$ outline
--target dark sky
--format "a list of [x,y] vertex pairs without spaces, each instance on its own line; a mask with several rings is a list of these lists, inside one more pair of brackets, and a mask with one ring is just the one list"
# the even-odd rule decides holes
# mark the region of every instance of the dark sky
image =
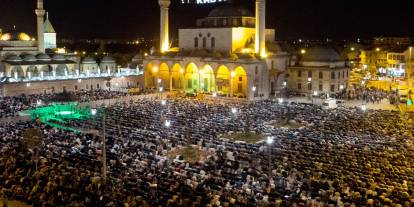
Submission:
[[[413,36],[414,32],[414,14],[414,1],[409,0],[376,1],[370,0],[267,0],[267,27],[276,28],[278,39],[310,38],[317,39],[332,38],[336,39],[367,38],[378,35]],[[44,0],[46,9],[50,12],[50,18],[60,38],[133,38],[141,36],[149,38],[155,38],[159,30],[159,9],[155,0]],[[0,28],[7,30],[16,25],[18,29],[34,34],[35,30],[35,16],[34,12],[35,0],[0,0]],[[212,6],[180,5],[181,0],[173,0],[173,5],[170,11],[171,17],[172,34],[175,38],[177,34],[176,28],[180,26],[188,27],[194,24],[196,18],[203,17],[207,15]],[[233,4],[240,4],[253,11],[254,7],[254,0],[233,0]]]

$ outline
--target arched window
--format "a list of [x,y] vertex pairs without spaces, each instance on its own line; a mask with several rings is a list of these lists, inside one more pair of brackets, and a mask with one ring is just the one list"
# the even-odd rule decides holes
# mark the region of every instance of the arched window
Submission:
[[206,48],[207,46],[207,39],[205,36],[203,39],[203,48]]
[[211,48],[215,48],[215,43],[216,45],[215,41],[215,37],[212,37],[211,40]]
[[199,40],[198,37],[195,37],[194,40],[194,47],[197,48],[198,48],[199,44]]

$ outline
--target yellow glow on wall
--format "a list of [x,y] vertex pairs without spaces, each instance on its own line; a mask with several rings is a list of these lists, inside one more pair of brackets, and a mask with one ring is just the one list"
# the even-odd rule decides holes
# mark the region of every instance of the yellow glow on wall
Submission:
[[246,46],[249,41],[253,38],[254,38],[255,30],[254,28],[232,28],[232,52],[234,52],[237,50],[243,50]]
[[249,48],[244,48],[240,51],[245,54],[254,53],[253,49]]
[[65,54],[66,53],[66,49],[64,48],[58,48],[56,52],[60,54]]
[[11,35],[9,34],[6,34],[2,35],[0,39],[3,41],[7,41],[11,39]]
[[264,48],[263,47],[260,53],[261,58],[267,58],[268,56],[266,52],[266,49]]
[[30,41],[31,40],[30,36],[24,33],[20,33],[19,36],[19,40],[26,41]]

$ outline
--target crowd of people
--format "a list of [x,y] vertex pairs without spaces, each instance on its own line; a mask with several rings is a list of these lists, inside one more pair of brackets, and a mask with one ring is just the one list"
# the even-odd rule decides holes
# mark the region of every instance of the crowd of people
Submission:
[[[47,104],[54,98],[55,94],[33,94],[31,95],[9,96],[0,96],[0,118],[4,118],[16,116],[18,112],[34,108],[39,104],[37,103]],[[127,93],[115,91],[102,90],[98,89],[93,91],[82,90],[69,93],[73,94],[76,99],[80,102],[84,102],[100,100],[113,98],[117,98],[122,97],[127,95]]]
[[[99,133],[88,134],[64,131],[34,122],[0,124],[0,154],[0,185],[9,199],[21,200],[34,206],[325,206],[401,206],[408,207],[414,205],[414,159],[413,130],[393,111],[361,111],[355,108],[345,108],[329,111],[321,109],[317,106],[291,103],[280,104],[272,101],[262,101],[251,103],[221,103],[182,99],[155,100],[143,98],[131,102],[119,103],[99,110],[97,116],[87,120],[68,122],[72,127],[98,129]],[[174,158],[169,157],[169,152],[189,144],[208,152],[206,159],[191,163],[178,156]],[[229,140],[226,135],[236,132],[244,132],[246,128],[267,137],[274,137],[274,143],[260,142],[253,144]],[[43,142],[38,151],[26,148],[22,133],[29,128],[39,128],[43,133]],[[267,123],[282,118],[302,124],[299,128],[282,128]],[[107,158],[107,178],[103,178],[102,161],[103,137],[104,133]]]

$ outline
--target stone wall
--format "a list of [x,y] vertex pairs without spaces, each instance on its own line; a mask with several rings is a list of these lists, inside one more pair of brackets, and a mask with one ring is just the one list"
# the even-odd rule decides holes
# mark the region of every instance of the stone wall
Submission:
[[58,93],[63,92],[63,90],[69,91],[98,89],[111,90],[120,90],[129,86],[134,87],[142,88],[144,85],[143,76],[130,76],[122,78],[123,77],[103,78],[93,78],[78,80],[79,79],[67,80],[39,81],[28,83],[6,83],[0,84],[0,95],[5,96],[12,96],[24,94],[30,94],[51,93],[53,92]]

